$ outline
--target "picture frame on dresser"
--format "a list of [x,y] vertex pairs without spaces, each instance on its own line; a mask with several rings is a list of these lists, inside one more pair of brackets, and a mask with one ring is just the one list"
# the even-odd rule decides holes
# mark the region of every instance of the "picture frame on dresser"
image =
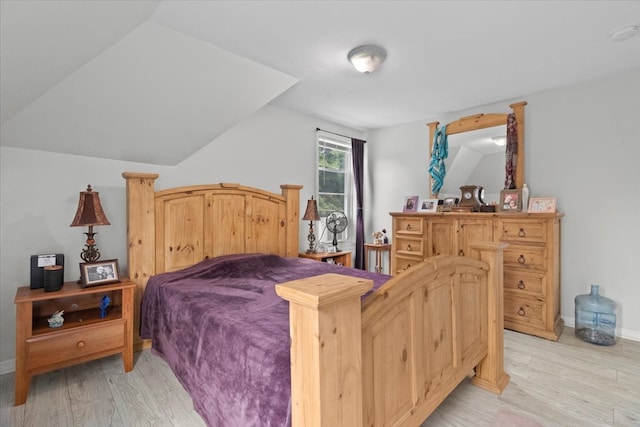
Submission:
[[406,213],[417,212],[418,208],[419,196],[405,196],[403,208],[403,212]]
[[421,198],[419,199],[418,208],[418,212],[437,212],[438,204],[438,199],[426,198]]
[[520,212],[522,209],[522,189],[506,189],[500,191],[500,197],[499,210],[503,212]]
[[556,213],[556,198],[550,197],[536,197],[530,199],[528,210],[528,213]]
[[120,283],[120,275],[118,261],[117,259],[105,260],[106,261],[80,263],[81,277],[81,281],[82,287],[88,287],[114,283]]

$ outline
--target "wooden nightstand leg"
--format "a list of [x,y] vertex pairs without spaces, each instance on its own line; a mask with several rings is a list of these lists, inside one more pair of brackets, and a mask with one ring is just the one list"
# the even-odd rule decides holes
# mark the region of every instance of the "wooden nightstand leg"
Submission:
[[134,320],[133,316],[134,304],[134,292],[135,288],[122,289],[122,315],[126,322],[125,331],[125,342],[122,355],[124,368],[125,372],[130,372],[133,368],[133,328]]
[[15,407],[25,403],[28,393],[31,376],[26,370],[26,340],[31,337],[32,319],[32,307],[31,302],[27,302],[17,304],[16,309],[16,360],[15,383]]
[[16,369],[15,382],[15,398],[14,405],[19,406],[25,403],[28,393],[31,379],[31,375],[27,374],[28,373],[19,374]]

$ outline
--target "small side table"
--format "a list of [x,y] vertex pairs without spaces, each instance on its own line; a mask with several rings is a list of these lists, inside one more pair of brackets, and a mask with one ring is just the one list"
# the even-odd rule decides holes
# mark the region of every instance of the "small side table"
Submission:
[[322,252],[312,253],[308,254],[304,252],[299,253],[299,257],[304,258],[312,259],[318,261],[326,262],[330,259],[336,264],[345,266],[352,267],[352,255],[350,251],[341,251],[339,252]]
[[[32,289],[28,286],[18,288],[14,302],[16,306],[16,344],[15,407],[24,404],[28,394],[31,378],[35,375],[61,368],[70,366],[118,353],[122,355],[124,371],[129,373],[133,368],[133,328],[135,283],[124,277],[120,283],[102,285],[84,288],[76,282],[66,282],[60,291],[46,292],[42,289]],[[64,310],[64,322],[62,326],[51,329],[47,320],[56,310]],[[100,317],[99,306],[104,295],[110,298],[111,304],[105,317]]]
[[383,252],[390,252],[392,244],[377,244],[365,243],[365,270],[369,271],[369,259],[370,251],[375,251],[375,273],[383,273]]

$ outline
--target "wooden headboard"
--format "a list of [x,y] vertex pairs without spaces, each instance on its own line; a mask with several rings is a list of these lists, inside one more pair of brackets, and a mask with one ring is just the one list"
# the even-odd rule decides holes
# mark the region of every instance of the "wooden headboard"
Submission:
[[[299,195],[302,185],[281,185],[281,195],[250,187],[227,183],[189,186],[155,191],[154,184],[159,174],[125,172],[121,175],[126,179],[128,268],[130,279],[136,282],[136,311],[134,330],[139,332],[139,310],[141,297],[149,277],[155,274],[182,269],[209,258],[228,254],[261,252],[288,257],[297,257],[299,248]],[[145,346],[138,338],[134,344],[137,350]]]

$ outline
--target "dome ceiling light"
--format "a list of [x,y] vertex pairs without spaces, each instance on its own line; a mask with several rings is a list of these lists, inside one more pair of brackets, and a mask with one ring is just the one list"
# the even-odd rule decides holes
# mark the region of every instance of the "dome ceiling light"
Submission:
[[354,48],[348,53],[348,60],[352,63],[356,70],[364,74],[368,74],[378,69],[379,67],[386,58],[387,54],[384,49],[376,45],[365,45]]
[[610,33],[610,40],[614,41],[618,41],[625,40],[634,36],[640,32],[640,25],[628,25],[621,27],[614,30]]

